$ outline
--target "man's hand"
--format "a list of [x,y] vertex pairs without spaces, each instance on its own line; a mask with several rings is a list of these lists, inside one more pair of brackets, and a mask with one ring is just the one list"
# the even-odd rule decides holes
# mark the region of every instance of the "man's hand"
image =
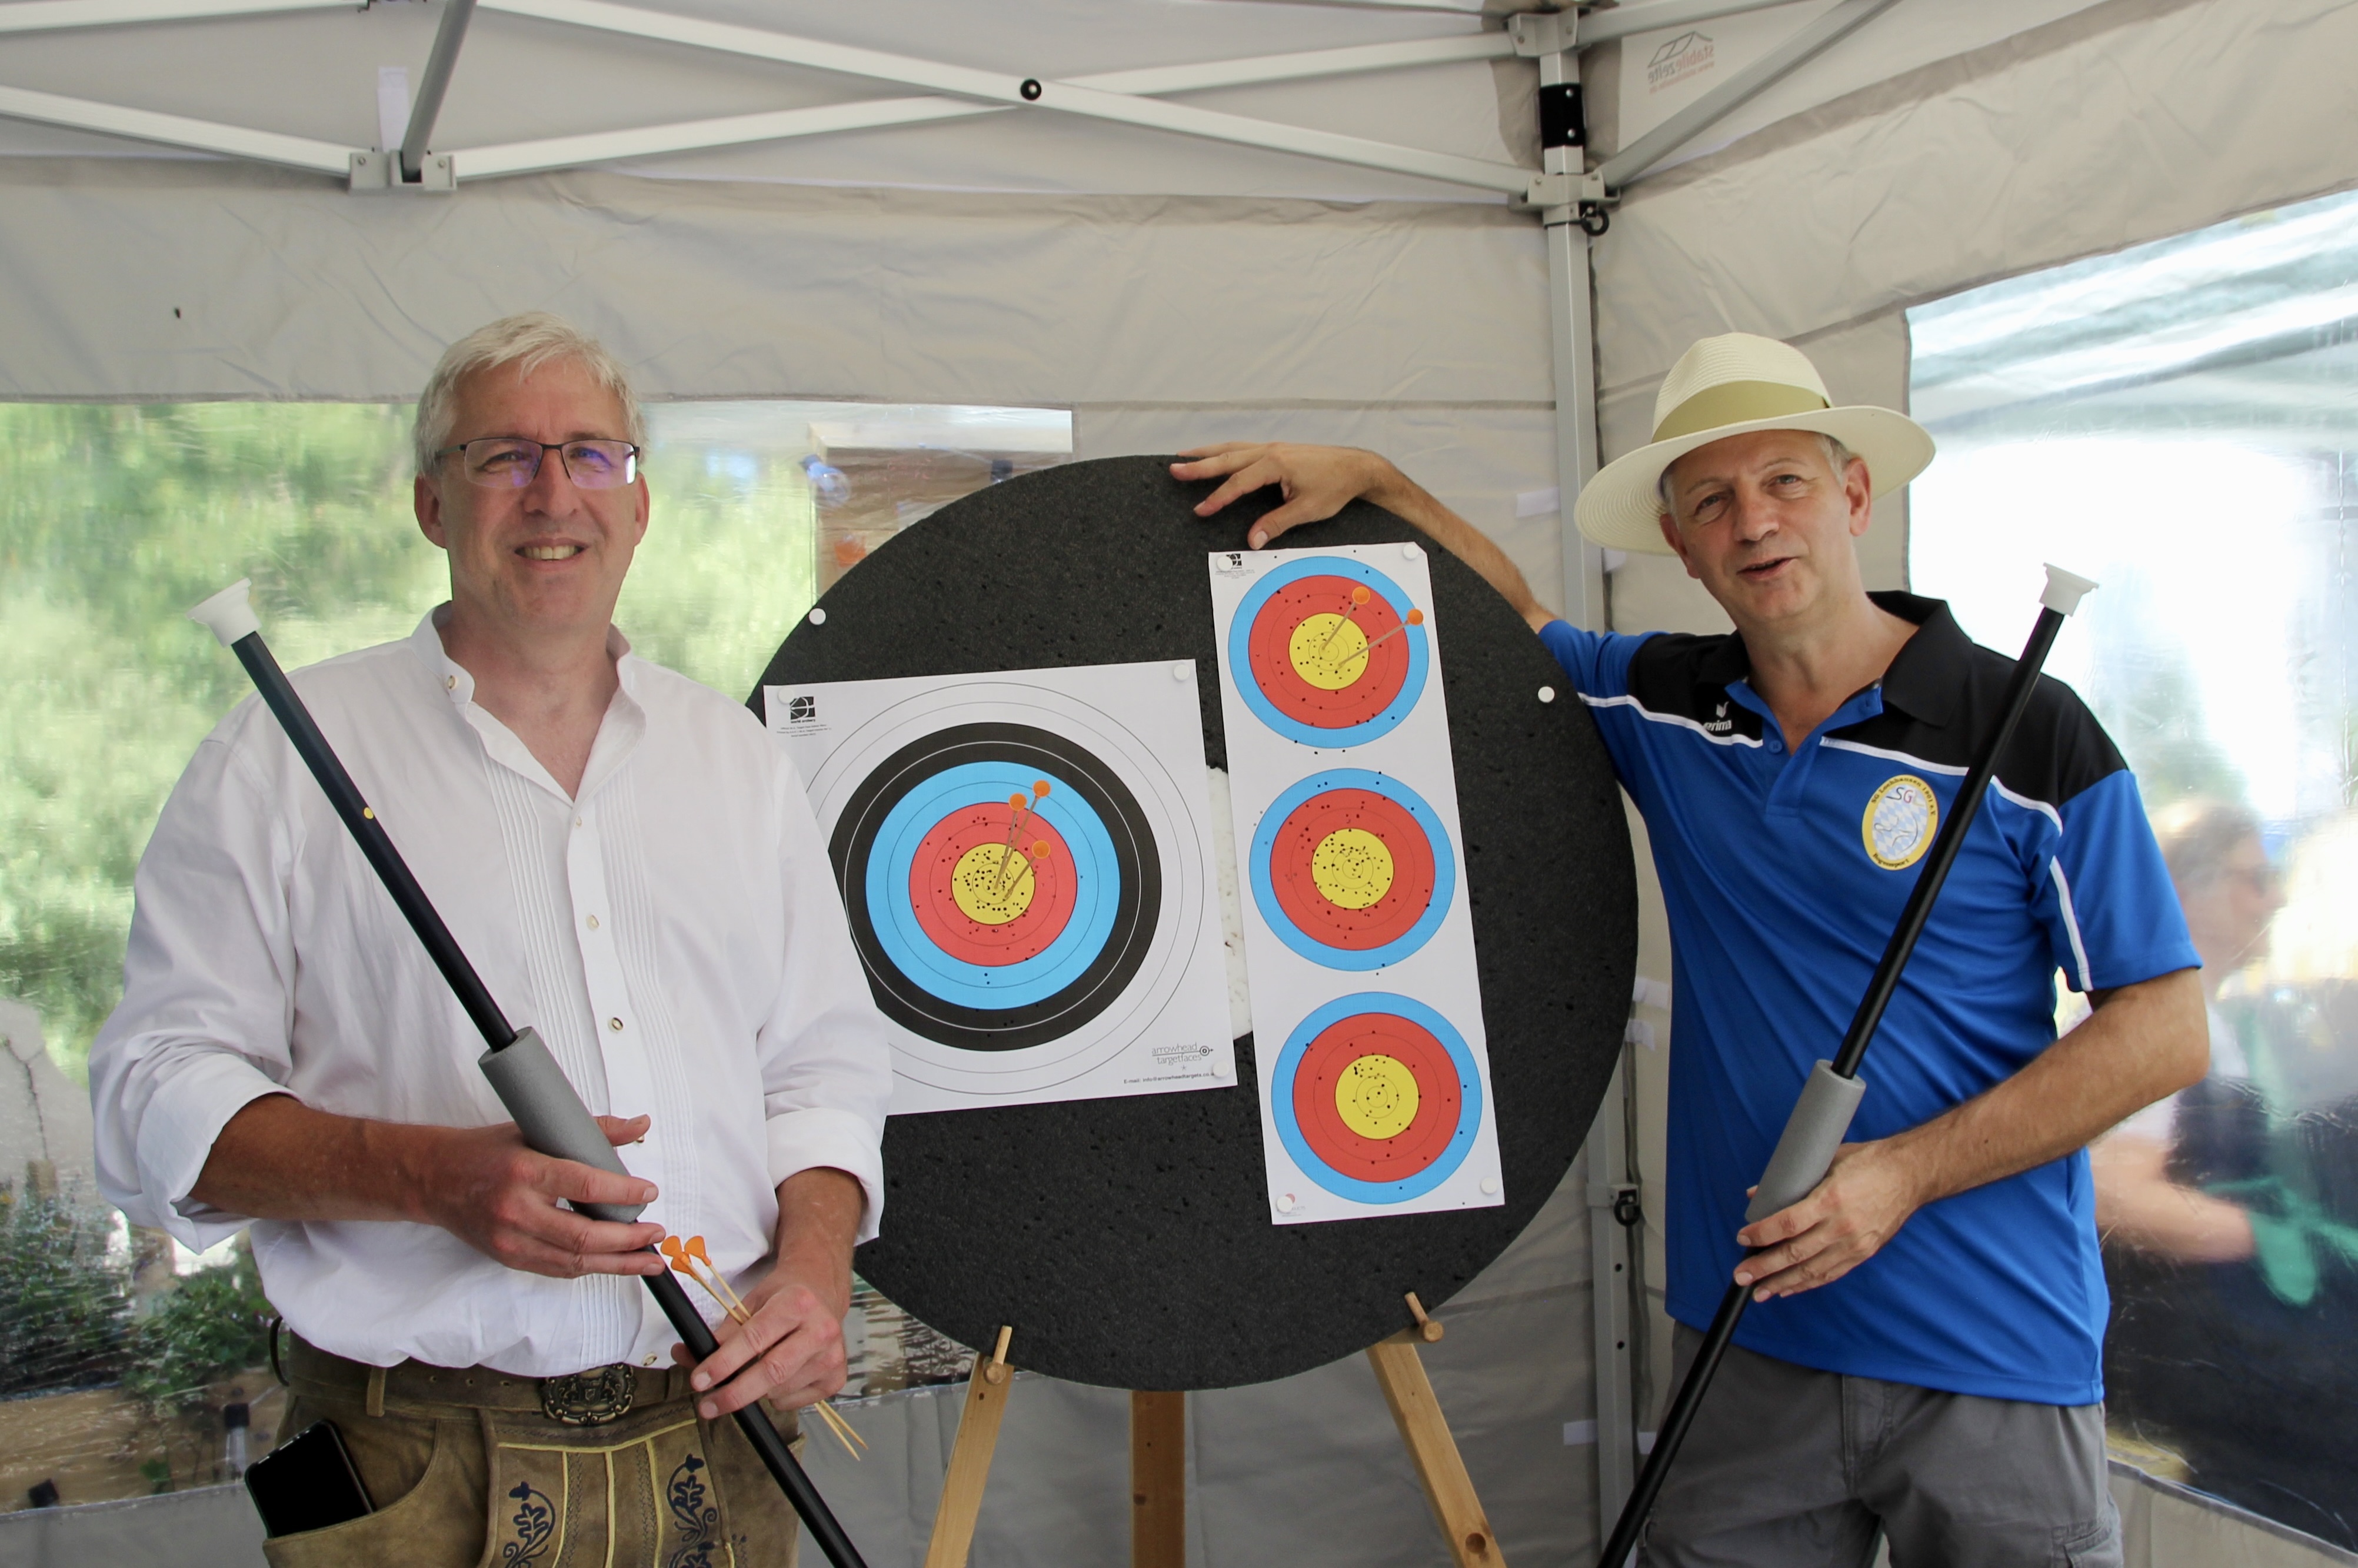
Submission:
[[1755,1303],[1793,1294],[1838,1280],[1880,1249],[1923,1202],[1910,1161],[1887,1140],[1841,1146],[1823,1181],[1804,1199],[1739,1231],[1738,1241],[1749,1249],[1765,1249],[1741,1262],[1733,1277],[1738,1284],[1752,1286]]
[[1386,481],[1396,470],[1382,458],[1362,449],[1280,443],[1228,442],[1190,449],[1170,469],[1174,478],[1189,481],[1222,477],[1226,482],[1195,508],[1196,515],[1209,518],[1246,494],[1271,485],[1278,486],[1284,502],[1254,524],[1247,540],[1251,548],[1260,549],[1294,526],[1330,518],[1355,499],[1390,488]]
[[[419,1173],[418,1217],[443,1227],[508,1268],[564,1280],[590,1274],[653,1275],[666,1266],[649,1250],[664,1235],[661,1226],[593,1220],[559,1201],[642,1206],[657,1196],[654,1185],[642,1179],[537,1153],[525,1146],[513,1123],[471,1130],[444,1130],[429,1165]],[[600,1130],[617,1147],[637,1141],[650,1125],[647,1116],[626,1119],[597,1117]]]
[[2201,1079],[2208,1060],[2208,1036],[2198,970],[2189,969],[2091,994],[2093,1015],[2011,1076],[1927,1123],[1882,1140],[1842,1146],[1826,1175],[1806,1198],[1737,1232],[1740,1244],[1768,1250],[1740,1262],[1733,1277],[1759,1301],[1797,1293],[1837,1280],[1881,1249],[1920,1206],[2069,1155],[2137,1109]]
[[[205,1204],[250,1217],[298,1221],[403,1221],[438,1225],[508,1267],[559,1279],[591,1274],[654,1274],[665,1265],[649,1249],[662,1235],[659,1226],[600,1222],[561,1206],[560,1200],[644,1205],[657,1195],[653,1184],[529,1151],[513,1123],[469,1129],[379,1121],[319,1111],[284,1093],[252,1100],[229,1119],[218,1136],[190,1195]],[[649,1119],[600,1117],[600,1128],[616,1146],[634,1142],[645,1133]]]
[[[764,1398],[783,1408],[798,1409],[838,1392],[848,1376],[841,1322],[849,1307],[851,1245],[865,1210],[866,1193],[852,1176],[829,1167],[801,1171],[780,1184],[776,1263],[766,1276],[742,1296],[752,1315],[746,1325],[725,1320],[714,1327],[719,1348],[694,1370],[690,1384],[700,1395],[698,1415],[712,1421]],[[693,1361],[684,1346],[674,1346],[674,1358],[684,1366]]]
[[1274,443],[1229,442],[1191,449],[1170,470],[1183,481],[1222,478],[1225,481],[1194,510],[1200,518],[1212,516],[1240,497],[1271,484],[1278,486],[1285,500],[1253,524],[1247,537],[1249,548],[1260,549],[1295,526],[1329,518],[1354,499],[1364,498],[1406,520],[1482,575],[1537,631],[1555,617],[1539,603],[1519,568],[1495,543],[1379,455],[1357,449]]

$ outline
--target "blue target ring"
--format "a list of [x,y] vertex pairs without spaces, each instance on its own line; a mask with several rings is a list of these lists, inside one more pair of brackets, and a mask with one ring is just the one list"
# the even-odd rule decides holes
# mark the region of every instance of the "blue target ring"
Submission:
[[1274,594],[1304,578],[1331,576],[1362,583],[1403,614],[1412,601],[1397,583],[1378,569],[1346,556],[1319,556],[1295,559],[1265,574],[1246,592],[1231,622],[1228,650],[1230,682],[1254,714],[1275,732],[1304,745],[1325,748],[1350,747],[1383,737],[1396,729],[1419,700],[1430,670],[1430,650],[1423,627],[1406,627],[1401,634],[1407,646],[1408,666],[1400,690],[1379,712],[1357,724],[1329,729],[1306,723],[1281,711],[1260,688],[1252,673],[1251,643],[1257,620]]
[[[1121,878],[1111,837],[1100,816],[1068,782],[1054,773],[1006,762],[984,762],[954,766],[925,780],[905,794],[884,817],[867,862],[864,892],[878,945],[903,976],[940,1000],[976,1010],[999,1011],[1025,1007],[1050,998],[1079,979],[1101,953],[1114,926]],[[1036,806],[1037,816],[1056,832],[1072,852],[1077,901],[1069,921],[1049,946],[1028,959],[1001,966],[982,967],[950,956],[924,931],[907,896],[915,856],[926,834],[946,816],[961,808],[1030,792],[1034,780],[1044,777],[1053,785],[1050,795]]]
[[[1472,1148],[1482,1119],[1483,1098],[1477,1065],[1461,1033],[1438,1011],[1413,999],[1393,993],[1368,992],[1343,997],[1314,1010],[1291,1033],[1273,1067],[1268,1104],[1282,1142],[1298,1169],[1330,1194],[1369,1206],[1397,1204],[1423,1195],[1449,1178],[1463,1163]],[[1312,1044],[1332,1025],[1360,1014],[1391,1015],[1422,1028],[1444,1046],[1457,1077],[1459,1113],[1444,1149],[1414,1174],[1398,1181],[1372,1182],[1357,1179],[1335,1169],[1314,1151],[1295,1113],[1296,1080]]]
[[[1362,972],[1383,968],[1417,952],[1429,941],[1445,917],[1453,897],[1455,881],[1455,855],[1437,812],[1414,791],[1383,774],[1362,769],[1332,769],[1312,775],[1283,792],[1264,812],[1251,843],[1249,873],[1257,904],[1269,928],[1295,953],[1325,968]],[[1399,804],[1422,830],[1430,847],[1433,864],[1433,894],[1424,913],[1408,931],[1391,942],[1372,948],[1352,949],[1322,942],[1302,929],[1286,912],[1278,896],[1271,869],[1278,836],[1293,811],[1321,794],[1342,789],[1361,789]]]

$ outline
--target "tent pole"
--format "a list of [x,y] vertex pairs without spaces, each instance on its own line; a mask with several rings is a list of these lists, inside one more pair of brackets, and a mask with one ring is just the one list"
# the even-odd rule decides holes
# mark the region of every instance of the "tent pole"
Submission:
[[[1584,1149],[1589,1227],[1598,1538],[1617,1515],[1635,1483],[1636,1463],[1630,1321],[1630,1230],[1619,1222],[1617,1212],[1628,1183],[1627,1117],[1628,1075],[1617,1065]],[[1549,324],[1553,361],[1563,611],[1568,622],[1591,631],[1608,629],[1603,553],[1580,534],[1574,520],[1575,500],[1599,462],[1590,239],[1576,202],[1542,210],[1549,272]],[[1585,167],[1585,128],[1575,113],[1553,135],[1566,139],[1541,150],[1544,174],[1579,177]],[[1579,87],[1579,58],[1573,49],[1537,54],[1541,92]]]
[[1701,97],[1604,163],[1598,170],[1607,189],[1617,192],[1639,179],[1656,164],[1710,126],[1888,6],[1894,0],[1844,0],[1740,72]]
[[423,79],[399,152],[401,181],[415,184],[421,179],[425,157],[477,0],[448,0],[448,7],[440,21]]

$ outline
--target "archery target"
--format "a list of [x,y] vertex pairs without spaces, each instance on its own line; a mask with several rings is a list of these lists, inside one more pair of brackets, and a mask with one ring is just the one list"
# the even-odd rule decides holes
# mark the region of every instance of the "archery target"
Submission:
[[1250,877],[1259,909],[1272,932],[1296,953],[1326,968],[1364,972],[1394,964],[1422,947],[1443,924],[1454,895],[1457,870],[1447,833],[1434,809],[1418,793],[1379,773],[1337,768],[1314,775],[1283,791],[1264,813],[1250,847]]
[[1357,1203],[1389,1206],[1423,1195],[1448,1179],[1471,1152],[1482,1123],[1483,1091],[1477,1065],[1463,1035],[1436,1011],[1406,996],[1367,991],[1336,999],[1313,1011],[1292,1032],[1273,1069],[1271,1105],[1281,1141],[1298,1169],[1330,1193]]
[[[1232,1072],[1205,806],[1190,801],[1154,744],[1114,712],[1196,720],[1192,669],[1157,664],[933,682],[868,682],[814,688],[812,709],[785,705],[784,730],[806,757],[823,754],[807,781],[857,950],[879,1009],[895,1028],[895,1072],[922,1088],[896,1087],[895,1109],[1207,1086]],[[811,715],[849,712],[849,734],[810,734]]]
[[1038,1044],[1085,1024],[1118,999],[1146,957],[1160,908],[1161,860],[1152,827],[1120,776],[1081,746],[1028,725],[989,723],[952,726],[910,743],[854,789],[829,844],[854,935],[883,1011],[915,1033],[947,1046],[1005,1051]]
[[1407,619],[1415,606],[1395,580],[1363,561],[1342,556],[1319,555],[1295,560],[1265,574],[1249,589],[1230,624],[1229,667],[1241,675],[1236,687],[1254,715],[1282,736],[1314,747],[1349,747],[1389,735],[1415,706],[1428,679],[1430,657],[1425,629]]

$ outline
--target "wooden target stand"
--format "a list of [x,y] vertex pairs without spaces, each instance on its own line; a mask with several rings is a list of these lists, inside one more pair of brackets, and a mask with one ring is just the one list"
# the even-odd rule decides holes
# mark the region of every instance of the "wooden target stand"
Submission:
[[[1422,1362],[1419,1346],[1442,1339],[1444,1329],[1410,1292],[1404,1300],[1414,1325],[1368,1347],[1366,1353],[1456,1568],[1505,1568],[1505,1562]],[[1130,1457],[1132,1515],[1132,1568],[1185,1568],[1185,1392],[1141,1390],[1130,1393]],[[923,1568],[966,1568],[1001,1425],[1007,1411],[1013,1369],[1007,1357],[1014,1329],[1001,1325],[992,1352],[976,1357]]]

